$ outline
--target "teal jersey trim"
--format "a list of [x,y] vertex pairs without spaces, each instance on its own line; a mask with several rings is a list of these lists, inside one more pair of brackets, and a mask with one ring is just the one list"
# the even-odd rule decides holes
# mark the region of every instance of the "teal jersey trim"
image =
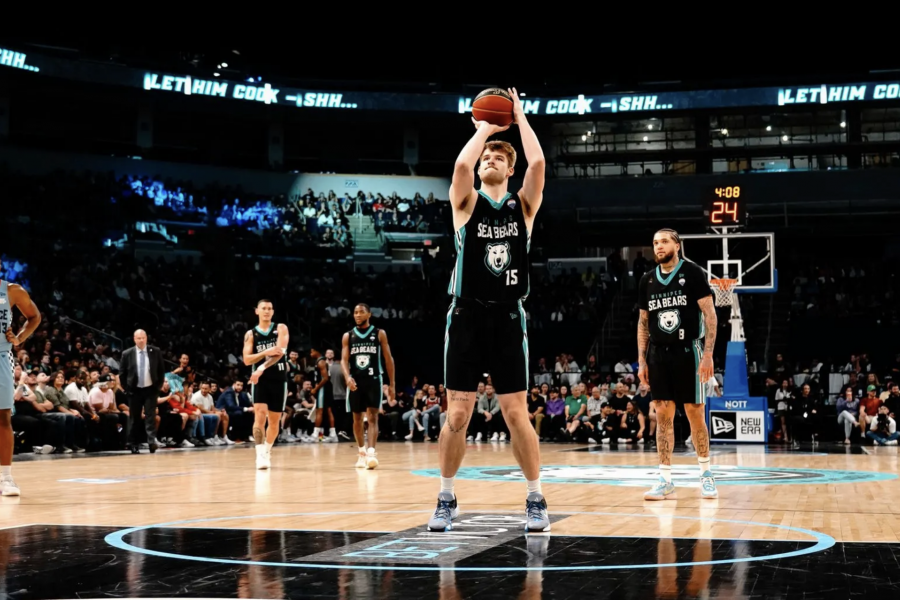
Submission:
[[479,195],[489,202],[490,205],[495,209],[499,210],[504,204],[512,195],[511,193],[507,192],[503,198],[499,201],[495,201],[483,191],[479,190],[478,193]]
[[447,381],[447,359],[449,344],[449,332],[451,325],[453,312],[456,306],[456,299],[454,298],[450,305],[447,315],[445,332],[443,364],[444,370],[444,381]]
[[676,267],[668,275],[664,275],[661,270],[661,266],[657,266],[656,273],[658,279],[662,285],[667,286],[678,272],[680,268],[684,262],[683,258],[678,263]]
[[374,329],[374,326],[370,325],[369,329],[364,333],[360,333],[358,327],[354,327],[353,332],[360,338],[364,338],[370,334]]

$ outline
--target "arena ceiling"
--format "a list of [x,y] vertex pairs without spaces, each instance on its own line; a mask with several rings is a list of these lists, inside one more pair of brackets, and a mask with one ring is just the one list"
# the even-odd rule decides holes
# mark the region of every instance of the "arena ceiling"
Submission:
[[900,60],[835,58],[817,59],[788,55],[773,59],[760,55],[726,57],[686,49],[681,57],[672,59],[673,48],[661,48],[658,61],[622,52],[608,52],[604,44],[593,45],[593,51],[567,49],[567,43],[549,41],[540,47],[541,57],[532,64],[522,55],[481,56],[473,50],[471,60],[462,61],[459,53],[431,50],[446,47],[445,36],[410,33],[407,38],[381,43],[379,34],[371,37],[352,34],[322,42],[313,35],[273,36],[260,44],[252,34],[223,41],[208,41],[177,35],[178,42],[163,41],[153,36],[83,36],[67,39],[57,36],[0,37],[0,48],[6,43],[40,52],[132,66],[209,74],[218,71],[226,78],[259,77],[299,86],[362,90],[458,92],[499,85],[514,85],[534,93],[549,94],[623,92],[644,89],[705,89],[773,85],[792,85],[900,79]]

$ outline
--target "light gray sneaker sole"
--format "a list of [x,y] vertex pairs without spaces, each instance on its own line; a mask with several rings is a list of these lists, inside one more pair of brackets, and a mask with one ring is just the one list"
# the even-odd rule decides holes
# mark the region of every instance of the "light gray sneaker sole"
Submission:
[[433,531],[437,532],[448,531],[452,530],[452,520],[459,518],[459,510],[458,508],[451,512],[451,519],[449,523],[437,522],[438,521],[429,520],[427,527],[428,531]]

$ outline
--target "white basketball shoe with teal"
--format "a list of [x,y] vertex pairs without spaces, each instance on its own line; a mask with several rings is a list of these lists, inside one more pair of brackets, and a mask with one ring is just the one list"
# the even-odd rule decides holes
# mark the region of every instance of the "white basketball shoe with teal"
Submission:
[[702,473],[700,478],[701,486],[701,497],[707,499],[714,499],[718,498],[718,494],[716,484],[712,473],[709,469]]
[[667,482],[661,475],[658,481],[651,490],[645,492],[644,499],[656,501],[676,498],[675,491],[675,485],[671,482]]

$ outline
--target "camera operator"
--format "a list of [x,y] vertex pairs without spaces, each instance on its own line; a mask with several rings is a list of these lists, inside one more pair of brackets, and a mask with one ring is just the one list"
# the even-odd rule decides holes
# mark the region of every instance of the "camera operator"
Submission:
[[885,405],[881,405],[875,418],[871,422],[870,430],[865,434],[869,439],[873,440],[876,445],[899,445],[897,440],[900,435],[896,429],[896,423],[894,419],[889,416],[889,408]]

